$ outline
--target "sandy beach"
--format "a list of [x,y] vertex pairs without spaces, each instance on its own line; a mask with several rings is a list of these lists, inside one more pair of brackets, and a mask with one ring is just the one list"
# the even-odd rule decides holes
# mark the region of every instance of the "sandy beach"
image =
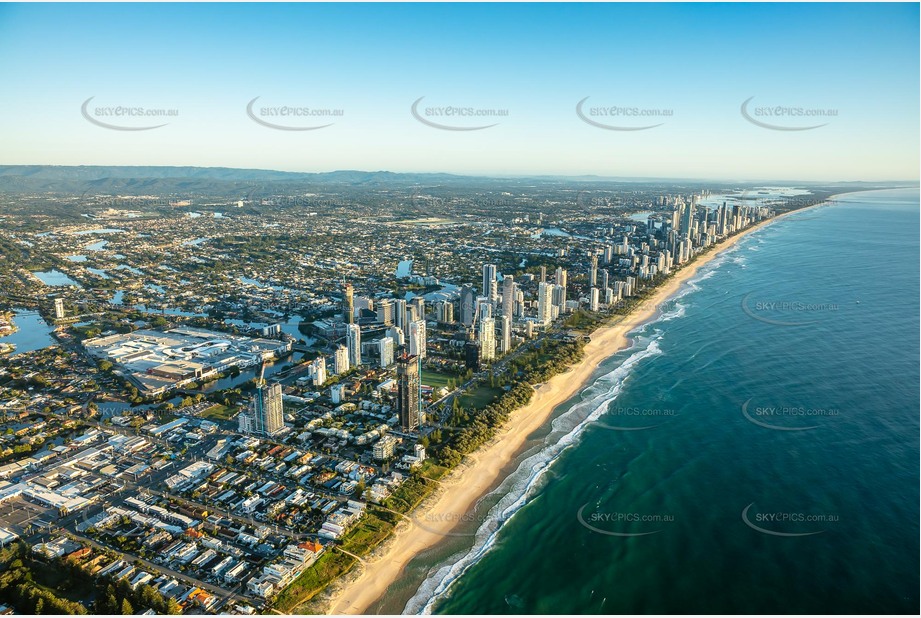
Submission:
[[333,594],[328,614],[362,614],[374,603],[400,575],[407,563],[420,552],[436,544],[457,525],[457,518],[438,517],[444,513],[460,514],[467,513],[481,496],[496,482],[501,471],[516,456],[529,435],[541,427],[551,416],[555,408],[585,387],[592,374],[602,361],[631,344],[626,334],[656,316],[659,307],[702,267],[755,230],[784,216],[780,215],[751,227],[731,237],[678,271],[650,297],[618,323],[595,330],[586,346],[584,360],[538,387],[530,403],[514,411],[506,425],[492,441],[466,458],[464,462],[442,481],[442,488],[417,509],[413,517],[426,522],[425,528],[409,523],[402,524],[391,539],[358,568],[360,572]]

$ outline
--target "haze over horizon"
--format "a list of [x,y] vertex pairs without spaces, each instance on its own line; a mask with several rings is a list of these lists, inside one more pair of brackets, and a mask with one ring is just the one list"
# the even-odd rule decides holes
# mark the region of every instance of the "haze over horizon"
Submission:
[[840,183],[855,184],[894,184],[917,183],[918,179],[911,178],[873,181],[861,179],[844,179],[818,180],[807,178],[740,178],[700,177],[675,177],[646,175],[624,176],[612,174],[562,174],[546,173],[542,174],[512,173],[505,174],[493,173],[470,173],[439,170],[425,171],[398,171],[386,169],[354,169],[302,170],[247,167],[208,166],[91,164],[83,165],[65,165],[34,163],[11,164],[0,162],[0,175],[4,175],[2,168],[20,167],[27,168],[117,168],[121,169],[144,168],[162,169],[173,168],[182,168],[192,170],[220,170],[250,172],[264,172],[273,174],[312,175],[361,174],[390,174],[402,176],[426,175],[476,179],[555,179],[579,181],[618,181],[631,182],[660,181],[683,181],[754,184],[759,183],[786,183],[823,184],[835,185]]
[[[913,181],[919,177],[918,4],[758,5],[364,5],[359,8],[328,5],[8,5],[0,6],[0,54],[11,61],[0,66],[5,165],[113,165],[222,167],[320,173],[338,169],[501,177],[541,176],[804,181]],[[130,117],[113,110],[138,107],[176,112],[160,118]],[[443,112],[445,107],[486,110],[484,117]],[[277,108],[311,109],[309,114],[279,112]]]
[[0,5],[0,615],[349,616],[732,616],[921,615],[919,346],[921,278],[921,2],[604,2],[161,2],[22,2]]

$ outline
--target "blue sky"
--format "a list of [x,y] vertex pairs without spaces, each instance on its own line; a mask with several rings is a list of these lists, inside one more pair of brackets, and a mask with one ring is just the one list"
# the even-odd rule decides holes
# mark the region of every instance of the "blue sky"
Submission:
[[[100,164],[221,166],[310,171],[352,169],[490,174],[543,174],[763,179],[848,180],[917,179],[919,164],[919,8],[917,4],[548,4],[178,5],[122,4],[0,5],[0,106],[1,164]],[[178,110],[178,115],[162,119],[102,115],[104,106]],[[505,111],[508,115],[483,119],[432,115],[440,106]],[[266,116],[264,108],[283,107],[342,110],[336,117]],[[295,127],[333,125],[312,131],[275,130],[248,117],[246,104],[257,96],[253,114],[264,121]],[[80,106],[91,96],[90,118],[125,128],[168,123],[148,131],[111,130],[83,117]],[[417,114],[430,121],[457,128],[497,124],[478,131],[440,130],[413,117],[410,106],[422,96]],[[582,116],[620,129],[662,124],[646,130],[610,130],[591,125],[576,114],[576,104],[587,97]],[[832,112],[818,119],[783,110],[780,115],[765,116],[776,107]],[[612,107],[655,111],[656,117],[610,114]],[[745,119],[740,106],[750,97],[747,114],[770,129]],[[820,125],[810,130],[781,130]]]

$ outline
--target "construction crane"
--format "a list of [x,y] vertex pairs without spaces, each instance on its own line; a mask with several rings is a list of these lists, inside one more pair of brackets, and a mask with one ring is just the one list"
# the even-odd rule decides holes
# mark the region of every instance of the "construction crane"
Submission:
[[474,304],[475,306],[474,310],[474,314],[468,332],[468,340],[476,340],[476,328],[477,322],[479,318],[480,307],[480,303],[475,300]]
[[264,373],[265,369],[265,363],[264,358],[261,362],[259,375],[256,384],[257,388],[265,385]]

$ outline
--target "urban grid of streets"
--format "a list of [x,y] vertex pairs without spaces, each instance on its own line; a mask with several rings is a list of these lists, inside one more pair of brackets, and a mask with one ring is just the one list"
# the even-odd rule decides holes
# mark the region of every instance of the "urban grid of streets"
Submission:
[[[58,194],[16,194],[0,220],[0,290],[0,420],[0,541],[9,546],[18,537],[49,561],[75,555],[93,573],[128,578],[133,585],[150,585],[185,611],[245,612],[270,610],[293,581],[335,553],[361,560],[349,536],[364,522],[407,515],[390,507],[404,485],[417,476],[436,479],[457,461],[450,436],[514,384],[532,364],[561,346],[575,344],[603,320],[625,312],[673,270],[727,236],[781,212],[823,202],[835,189],[525,182],[473,181],[424,187],[415,182],[364,190],[342,183],[299,192],[264,185],[212,195],[124,196],[87,191]],[[398,394],[410,383],[420,390],[416,398]],[[396,370],[401,358],[413,358],[413,368]],[[31,315],[38,329],[18,330]],[[168,336],[179,341],[171,348],[157,337]]]

